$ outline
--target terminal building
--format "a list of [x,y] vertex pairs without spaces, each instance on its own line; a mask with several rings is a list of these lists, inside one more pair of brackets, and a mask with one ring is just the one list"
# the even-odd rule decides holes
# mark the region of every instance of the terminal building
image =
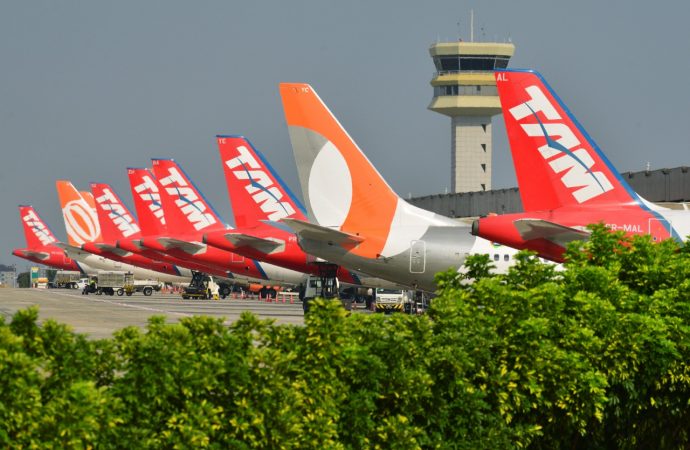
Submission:
[[16,287],[16,271],[0,271],[0,287],[9,287],[13,288]]

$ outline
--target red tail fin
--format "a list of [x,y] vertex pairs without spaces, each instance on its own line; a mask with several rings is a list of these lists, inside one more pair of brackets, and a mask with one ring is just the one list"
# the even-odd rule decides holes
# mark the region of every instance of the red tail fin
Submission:
[[160,186],[155,177],[148,169],[140,168],[128,168],[128,174],[133,200],[143,235],[148,236],[164,234],[167,230],[166,222],[160,196]]
[[32,206],[20,205],[19,210],[28,249],[36,249],[48,246],[58,241],[57,240],[49,228],[38,215],[34,208]]
[[240,136],[217,136],[217,140],[236,227],[240,228],[254,225],[263,220],[277,221],[284,218],[292,218],[305,220],[304,208],[262,155],[248,140]]
[[222,221],[189,178],[174,160],[153,159],[153,171],[161,186],[161,198],[165,212],[169,232],[175,235],[180,234],[192,234],[225,228]]
[[129,211],[109,185],[102,183],[92,183],[90,185],[94,198],[104,240],[108,242],[114,242],[123,238],[134,238],[140,236],[140,228]]
[[505,70],[496,72],[495,76],[522,200],[525,211],[550,210],[565,206],[632,203],[639,198],[626,183],[562,102],[538,73],[530,71]]

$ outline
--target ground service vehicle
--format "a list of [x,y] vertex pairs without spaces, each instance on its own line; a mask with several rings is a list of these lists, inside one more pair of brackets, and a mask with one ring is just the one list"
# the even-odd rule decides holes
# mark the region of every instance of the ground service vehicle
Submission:
[[97,285],[96,294],[112,295],[116,294],[119,296],[126,295],[130,296],[135,292],[141,292],[146,296],[150,296],[153,292],[161,290],[161,284],[156,280],[134,280],[132,273],[123,271],[99,271],[97,278]]
[[87,285],[88,287],[89,283],[89,278],[87,277],[83,277],[85,278],[80,278],[75,284],[77,289],[84,290]]
[[80,279],[82,274],[78,271],[66,270],[57,271],[53,280],[53,286],[57,288],[67,288],[76,289],[78,286],[78,282]]
[[376,312],[390,313],[395,312],[404,312],[409,311],[411,300],[406,290],[398,290],[378,288],[376,291]]
[[134,291],[133,274],[129,272],[117,271],[99,271],[97,278],[97,292],[107,295],[114,295],[116,292],[119,297],[126,293],[131,296]]
[[142,292],[146,296],[150,296],[155,291],[160,291],[162,284],[156,280],[134,280],[133,284],[135,292]]
[[214,281],[213,277],[200,272],[194,272],[190,284],[186,287],[184,289],[181,295],[183,299],[197,298],[198,299],[219,299],[219,285]]
[[300,299],[302,300],[304,312],[307,313],[309,309],[309,305],[312,300],[316,298],[333,299],[340,300],[346,310],[352,310],[352,298],[340,298],[340,285],[334,271],[332,276],[308,276],[304,284],[300,289]]

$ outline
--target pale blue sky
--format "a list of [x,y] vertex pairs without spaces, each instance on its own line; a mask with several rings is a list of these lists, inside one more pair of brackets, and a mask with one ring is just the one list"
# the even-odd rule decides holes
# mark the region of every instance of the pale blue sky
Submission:
[[[391,185],[403,196],[438,193],[450,186],[450,119],[427,110],[433,92],[429,84],[434,68],[427,49],[434,41],[469,37],[469,9],[475,10],[475,39],[513,41],[517,48],[510,67],[539,69],[620,171],[643,170],[648,160],[653,168],[690,165],[690,89],[685,81],[690,71],[690,4],[686,2],[596,1],[432,1],[428,2],[314,1],[61,1],[5,1],[0,4],[0,201],[0,263],[26,263],[9,255],[12,248],[25,245],[16,206],[32,203],[60,239],[66,238],[53,181],[66,177],[85,190],[89,181],[110,182],[131,208],[125,168],[148,165],[151,157],[175,157],[227,221],[231,215],[214,138],[216,134],[243,134],[255,143],[296,193],[300,192],[277,87],[280,81],[310,82]],[[494,187],[511,187],[516,184],[500,116],[494,120]]]

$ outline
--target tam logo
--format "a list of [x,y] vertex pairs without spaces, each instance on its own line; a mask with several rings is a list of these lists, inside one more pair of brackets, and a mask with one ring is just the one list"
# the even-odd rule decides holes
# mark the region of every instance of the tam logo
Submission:
[[270,177],[263,171],[261,166],[248,149],[244,146],[240,146],[236,148],[239,155],[232,159],[225,161],[226,165],[238,180],[250,180],[244,187],[253,200],[267,216],[269,220],[276,221],[290,216],[296,212],[289,202],[280,201],[283,197],[281,190],[274,186]]
[[[510,109],[511,114],[518,122],[532,115],[538,123],[520,123],[522,128],[529,137],[545,137],[546,143],[539,148],[540,155],[546,160],[553,171],[558,174],[565,172],[560,180],[566,188],[579,188],[570,192],[578,203],[583,203],[613,189],[612,185],[604,173],[598,171],[594,172],[590,170],[595,161],[584,147],[580,147],[581,143],[569,126],[563,122],[560,115],[538,86],[534,85],[526,88],[526,92],[531,96],[529,100]],[[547,120],[555,122],[543,123],[537,115],[540,111]]]
[[80,245],[89,242],[95,241],[100,235],[100,226],[95,212],[85,200],[81,198],[79,199],[70,201],[66,203],[62,210],[67,233],[71,239]]
[[213,214],[205,212],[207,208],[204,202],[200,201],[194,190],[188,184],[180,172],[174,167],[170,167],[168,170],[169,175],[159,180],[160,184],[164,187],[169,195],[176,197],[175,204],[187,219],[194,227],[198,231],[217,223],[216,219],[214,218]]
[[57,241],[50,233],[45,225],[38,217],[33,210],[29,210],[26,215],[22,218],[28,227],[32,230],[34,234],[44,246],[53,243]]
[[165,225],[164,211],[162,207],[159,190],[157,185],[147,174],[142,177],[143,182],[133,188],[139,195],[140,199],[145,203],[156,218],[158,218],[161,224]]
[[124,237],[128,237],[139,232],[140,230],[138,226],[134,221],[130,214],[128,214],[124,207],[115,196],[107,187],[102,190],[102,195],[96,198],[96,201],[104,211],[108,212],[108,216],[116,227],[121,231]]

